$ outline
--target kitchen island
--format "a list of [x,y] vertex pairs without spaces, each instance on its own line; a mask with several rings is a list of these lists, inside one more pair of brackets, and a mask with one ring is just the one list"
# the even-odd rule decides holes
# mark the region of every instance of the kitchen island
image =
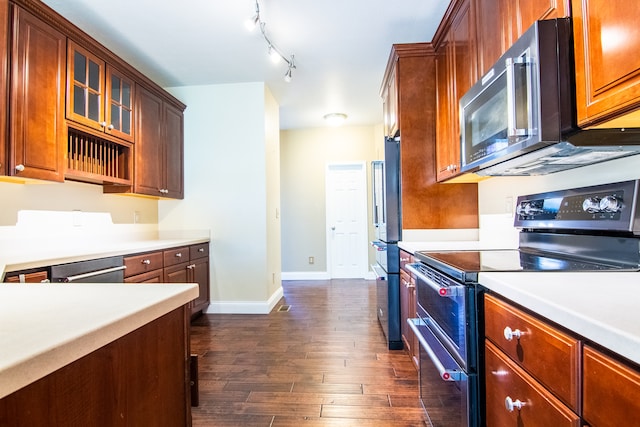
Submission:
[[198,296],[197,284],[83,284],[7,284],[0,287],[0,422],[2,426],[95,425],[98,419],[101,425],[162,425],[173,426],[190,425],[189,360],[189,302]]

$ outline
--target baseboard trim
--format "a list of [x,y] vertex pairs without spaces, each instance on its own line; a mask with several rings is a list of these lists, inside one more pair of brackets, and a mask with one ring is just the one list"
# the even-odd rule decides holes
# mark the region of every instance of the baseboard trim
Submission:
[[268,301],[212,301],[207,308],[206,313],[211,314],[269,314],[278,302],[283,296],[283,288],[280,286],[271,296]]
[[[331,278],[328,272],[282,272],[281,274],[282,280],[306,280],[310,281],[317,280],[330,280]],[[363,279],[368,280],[376,280],[375,272],[368,271]]]
[[282,272],[281,274],[282,280],[330,280],[331,278],[328,272]]

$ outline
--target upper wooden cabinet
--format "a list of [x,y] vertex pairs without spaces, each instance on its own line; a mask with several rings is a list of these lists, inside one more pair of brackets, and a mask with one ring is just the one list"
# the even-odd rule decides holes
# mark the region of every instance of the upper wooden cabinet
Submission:
[[570,15],[570,0],[513,0],[511,4],[513,10],[509,11],[512,18],[513,41],[520,37],[535,21],[539,20],[566,17]]
[[393,44],[381,89],[381,96],[389,85],[391,79],[396,82],[396,98],[398,129],[400,137],[400,145],[402,224],[403,229],[478,228],[477,201],[477,184],[458,184],[438,185],[436,179],[436,56],[431,43]]
[[134,188],[135,193],[161,197],[182,198],[184,194],[183,181],[183,110],[163,100],[160,96],[140,86],[136,99],[136,131]]
[[134,141],[133,125],[134,115],[133,105],[134,93],[134,84],[133,79],[127,76],[95,55],[70,40],[68,46],[67,95],[67,118],[95,130],[107,133],[130,142]]
[[474,4],[469,0],[462,0],[451,16],[451,21],[438,52],[437,79],[438,77],[437,103],[439,109],[437,119],[438,140],[436,166],[438,182],[459,175],[460,163],[460,146],[459,100],[475,82],[477,78],[477,52],[475,30],[476,26]]
[[12,8],[13,24],[13,37],[11,45],[12,64],[9,97],[10,108],[9,123],[9,175],[46,180],[63,181],[65,168],[64,162],[66,143],[64,121],[64,90],[66,55],[66,36],[30,13],[15,5]]
[[[640,104],[640,39],[638,35],[638,18],[640,14],[640,3],[635,1],[609,2],[602,0],[576,0],[572,1],[576,75],[576,95],[578,124],[582,126],[590,126],[638,108]],[[634,126],[638,126],[636,119]]]
[[514,2],[510,0],[482,0],[482,5],[477,4],[476,11],[478,43],[478,62],[479,76],[484,75],[495,63],[498,59],[514,41],[514,24],[511,19]]

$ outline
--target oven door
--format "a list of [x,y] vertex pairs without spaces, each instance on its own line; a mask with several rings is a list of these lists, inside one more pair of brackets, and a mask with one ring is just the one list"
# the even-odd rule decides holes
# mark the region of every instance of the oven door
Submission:
[[419,390],[421,403],[426,411],[432,427],[447,427],[476,426],[478,421],[475,415],[477,411],[476,405],[477,397],[473,395],[477,385],[477,374],[468,375],[445,348],[424,320],[420,319],[408,319],[409,325],[418,338],[420,344],[419,353],[420,360],[419,371]]
[[475,321],[472,296],[468,287],[451,279],[420,263],[414,263],[406,266],[416,277],[417,309],[418,316],[424,321],[428,323],[433,332],[457,361],[463,369],[475,368],[475,359],[472,353],[468,352],[467,345],[468,340],[474,338],[468,335],[473,332],[474,328],[470,327]]

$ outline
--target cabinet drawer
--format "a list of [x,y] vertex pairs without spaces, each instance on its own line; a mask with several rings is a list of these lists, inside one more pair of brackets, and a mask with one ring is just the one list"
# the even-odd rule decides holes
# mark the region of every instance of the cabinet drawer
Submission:
[[[548,388],[575,411],[579,411],[580,394],[579,381],[580,344],[578,340],[556,329],[544,322],[490,295],[485,295],[485,335],[520,366]],[[511,339],[507,338],[509,329],[513,335]],[[517,338],[517,331],[521,332],[521,337]]]
[[409,264],[414,262],[414,256],[409,253],[405,251],[401,250],[400,253],[400,267],[401,269],[405,269],[405,264]]
[[125,278],[139,274],[152,271],[158,269],[162,269],[163,265],[163,253],[159,251],[158,252],[154,252],[124,257],[124,264],[126,267],[124,274]]
[[203,243],[201,244],[193,245],[189,247],[190,253],[190,260],[193,260],[206,257],[209,256],[209,243]]
[[583,417],[592,427],[613,427],[630,425],[632,419],[636,419],[640,410],[640,372],[613,359],[585,345],[584,352],[584,377],[583,382],[584,392],[584,402]]
[[190,254],[189,247],[183,247],[175,248],[164,251],[164,267],[166,267],[178,264],[189,261],[189,256]]
[[159,283],[163,282],[164,276],[163,269],[159,269],[143,273],[125,278],[124,283]]
[[[525,372],[513,361],[487,340],[485,344],[486,356],[486,425],[498,427],[513,426],[548,426],[559,427],[580,426],[580,418],[565,405],[552,395],[532,377]],[[519,410],[515,406],[512,411],[507,409],[507,399],[511,399],[512,403],[518,401],[525,403]]]

